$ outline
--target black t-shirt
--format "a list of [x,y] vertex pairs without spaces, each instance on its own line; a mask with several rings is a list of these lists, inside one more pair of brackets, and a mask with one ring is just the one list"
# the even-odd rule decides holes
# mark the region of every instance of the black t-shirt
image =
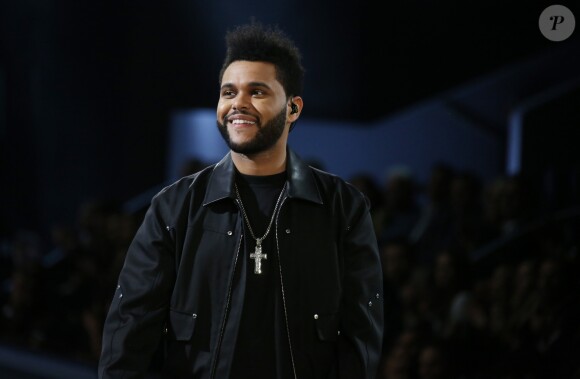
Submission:
[[[244,257],[246,261],[246,286],[243,309],[230,378],[235,379],[271,379],[276,377],[276,365],[274,331],[275,307],[275,292],[279,285],[279,277],[275,235],[275,218],[268,234],[262,243],[262,253],[268,257],[261,260],[261,274],[254,273],[255,259],[250,258],[250,254],[255,252],[256,241],[250,234],[246,219],[244,222],[244,238],[245,242]],[[266,231],[274,212],[276,203],[286,180],[286,172],[269,176],[254,176],[244,175],[237,172],[236,181],[243,204],[245,210],[255,237],[262,237]]]

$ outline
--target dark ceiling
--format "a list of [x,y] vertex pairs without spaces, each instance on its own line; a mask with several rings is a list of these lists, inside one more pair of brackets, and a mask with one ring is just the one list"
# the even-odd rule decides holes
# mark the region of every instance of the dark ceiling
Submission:
[[549,1],[527,2],[521,5],[495,0],[480,2],[451,1],[355,2],[351,1],[321,2],[301,0],[288,4],[262,4],[258,1],[238,2],[219,0],[200,3],[187,0],[126,2],[120,1],[27,1],[7,0],[2,11],[3,62],[8,76],[26,76],[33,69],[61,84],[55,91],[78,90],[85,102],[101,101],[101,111],[114,110],[123,113],[133,107],[145,113],[167,112],[174,108],[214,107],[217,97],[217,74],[224,51],[223,35],[226,30],[253,17],[264,22],[278,24],[294,38],[302,49],[306,68],[305,115],[324,118],[367,120],[383,116],[476,77],[493,71],[510,62],[528,57],[555,44],[541,36],[538,26],[538,17]]

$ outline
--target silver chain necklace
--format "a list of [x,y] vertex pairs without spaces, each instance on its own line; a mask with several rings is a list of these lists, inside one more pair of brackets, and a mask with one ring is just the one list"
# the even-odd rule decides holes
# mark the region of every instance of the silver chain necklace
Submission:
[[261,264],[262,259],[267,260],[267,254],[262,254],[262,241],[266,238],[270,231],[274,220],[281,202],[282,196],[286,187],[287,183],[286,181],[279,195],[271,218],[268,226],[263,236],[259,238],[256,237],[250,224],[250,222],[246,212],[236,183],[234,183],[237,198],[240,204],[242,212],[252,238],[256,241],[256,245],[254,253],[250,253],[250,258],[253,259],[255,264],[254,271],[255,274],[262,274]]

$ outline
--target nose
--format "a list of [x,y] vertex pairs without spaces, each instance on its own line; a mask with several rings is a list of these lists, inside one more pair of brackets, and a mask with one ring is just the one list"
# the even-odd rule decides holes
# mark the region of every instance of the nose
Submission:
[[249,108],[249,97],[240,92],[237,95],[233,100],[232,104],[232,108],[239,111],[246,110]]

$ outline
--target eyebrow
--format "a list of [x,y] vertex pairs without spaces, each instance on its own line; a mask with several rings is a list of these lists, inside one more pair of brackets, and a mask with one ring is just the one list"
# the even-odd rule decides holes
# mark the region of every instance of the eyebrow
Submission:
[[[269,89],[271,89],[271,87],[267,84],[264,82],[249,82],[248,85],[250,87],[261,87]],[[221,89],[228,88],[232,88],[237,87],[232,83],[225,83],[219,88]]]

